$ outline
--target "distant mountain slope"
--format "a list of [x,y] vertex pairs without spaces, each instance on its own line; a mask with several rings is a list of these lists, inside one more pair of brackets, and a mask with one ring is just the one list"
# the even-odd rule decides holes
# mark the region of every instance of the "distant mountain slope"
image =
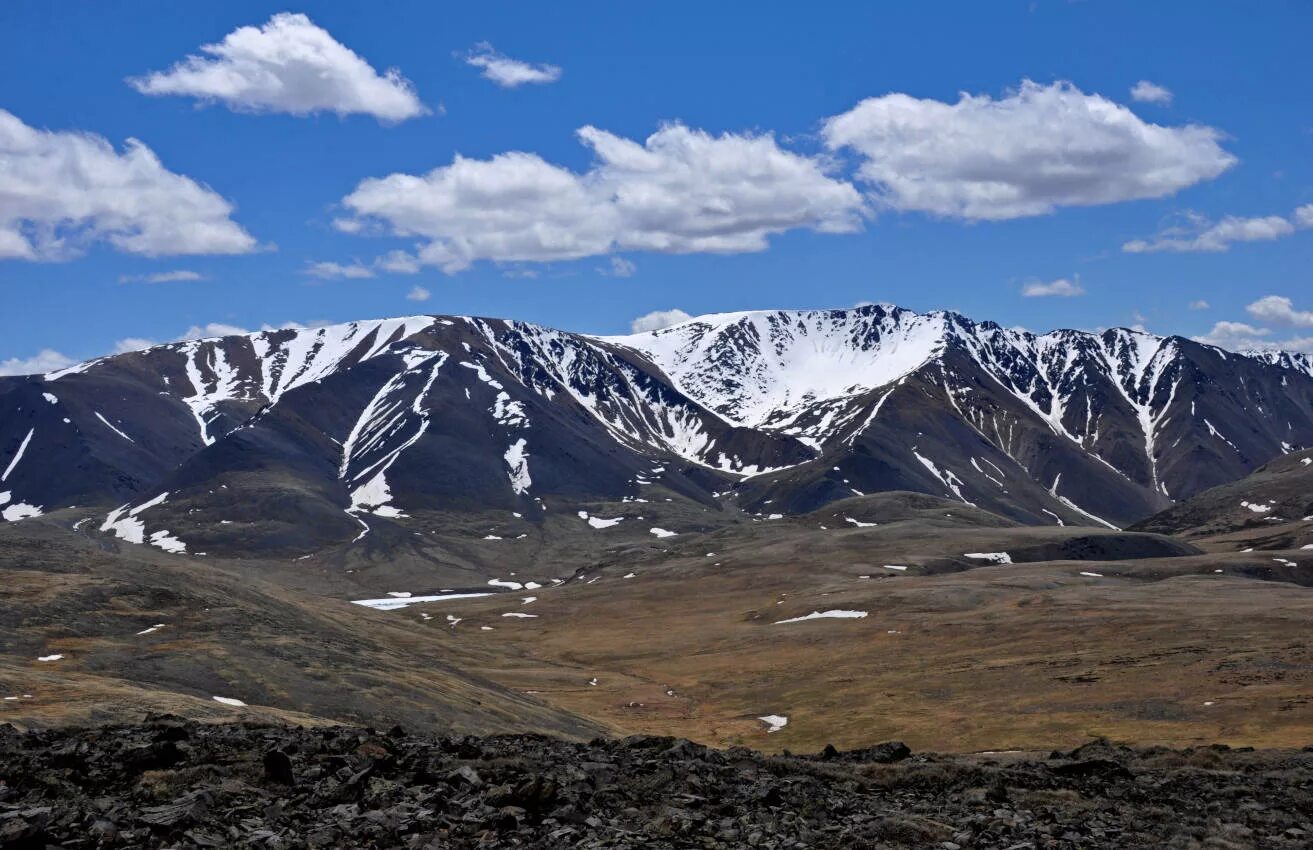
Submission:
[[1313,372],[1300,357],[1232,354],[1183,339],[1116,329],[1097,334],[1063,331],[1038,336],[943,312],[920,314],[884,304],[849,310],[739,313],[704,317],[653,333],[604,339],[499,319],[419,316],[183,342],[96,360],[48,375],[0,379],[0,515],[10,521],[75,505],[101,507],[97,527],[124,541],[186,551],[306,550],[359,543],[376,547],[462,516],[492,512],[538,522],[548,510],[574,512],[582,503],[641,503],[657,486],[670,504],[714,515],[730,503],[752,512],[801,513],[858,493],[907,490],[955,499],[1022,522],[1124,526],[1292,451],[1313,445]]
[[1305,451],[1277,458],[1242,479],[1212,488],[1139,523],[1134,527],[1139,530],[1195,537],[1245,534],[1247,544],[1266,549],[1301,548],[1313,544],[1313,451]]

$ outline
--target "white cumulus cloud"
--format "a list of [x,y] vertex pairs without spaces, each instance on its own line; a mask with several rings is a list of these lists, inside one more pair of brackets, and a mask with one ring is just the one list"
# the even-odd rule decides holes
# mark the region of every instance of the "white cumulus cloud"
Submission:
[[1086,291],[1080,283],[1078,278],[1071,280],[1061,278],[1049,282],[1035,281],[1027,283],[1023,286],[1022,295],[1026,297],[1072,297],[1086,294]]
[[631,322],[631,332],[636,334],[654,331],[687,321],[694,317],[684,311],[679,309],[653,311],[638,317]]
[[1214,128],[1198,125],[1167,127],[1145,122],[1128,108],[1064,82],[1042,85],[1027,80],[1003,98],[962,93],[955,104],[897,93],[866,99],[847,112],[830,118],[823,123],[822,137],[832,150],[851,149],[863,158],[858,173],[881,207],[973,220],[1000,220],[1045,214],[1065,206],[1085,206],[1167,196],[1222,173],[1238,160],[1219,145],[1222,134]]
[[0,360],[0,376],[40,374],[58,370],[72,365],[77,361],[53,349],[46,348],[41,350],[34,356],[27,358],[20,358],[16,357]]
[[1173,94],[1169,89],[1146,80],[1140,80],[1131,88],[1130,92],[1132,99],[1138,102],[1144,102],[1170,105],[1173,99]]
[[625,258],[617,256],[610,257],[609,267],[599,268],[598,272],[604,276],[627,278],[633,276],[637,270],[637,266],[631,261]]
[[394,123],[428,113],[411,84],[394,68],[381,73],[302,14],[278,13],[262,26],[243,26],[226,35],[221,42],[200,47],[201,55],[192,55],[164,71],[129,79],[128,83],[143,94],[191,96],[206,101],[221,101],[235,111],[287,113],[300,116],[329,111],[342,116],[357,113],[371,115],[383,123]]
[[710,134],[671,123],[639,143],[590,126],[578,130],[578,138],[595,152],[595,164],[583,174],[555,165],[532,153],[508,152],[483,160],[460,157],[423,175],[397,174],[362,181],[341,203],[351,214],[335,222],[344,233],[385,233],[419,239],[415,261],[455,273],[482,259],[500,262],[546,262],[604,255],[619,251],[649,251],[669,253],[737,253],[765,250],[770,236],[800,227],[829,234],[860,230],[865,203],[853,185],[828,175],[825,162],[782,149],[771,135]]
[[489,42],[480,42],[463,58],[467,64],[481,69],[483,77],[505,88],[512,88],[527,84],[549,84],[559,80],[563,70],[557,66],[543,63],[535,64],[511,58],[495,50]]
[[1246,310],[1252,318],[1265,323],[1282,327],[1297,327],[1302,328],[1313,327],[1313,311],[1295,309],[1292,298],[1276,295],[1267,295],[1247,305]]
[[1193,311],[1201,311],[1210,309],[1210,304],[1207,300],[1199,299],[1198,300],[1194,300],[1189,303],[1188,308]]
[[1292,299],[1284,296],[1266,295],[1246,305],[1246,311],[1256,323],[1218,320],[1207,334],[1195,337],[1197,341],[1215,345],[1230,350],[1280,350],[1313,353],[1313,336],[1280,337],[1270,326],[1285,328],[1313,328],[1313,311],[1296,309]]
[[103,136],[71,131],[49,131],[32,128],[12,114],[0,108],[0,259],[61,260],[79,255],[91,242],[105,242],[125,253],[152,256],[174,255],[241,254],[257,250],[256,240],[230,218],[233,206],[217,193],[190,178],[168,171],[144,143],[130,138],[121,154]]
[[117,279],[121,283],[132,283],[136,282],[151,283],[180,282],[189,282],[205,280],[205,276],[197,272],[189,270],[175,270],[163,272],[131,275],[122,275]]
[[353,262],[349,264],[342,264],[330,261],[311,262],[303,271],[303,274],[322,279],[333,279],[337,278],[354,279],[365,279],[374,277],[374,272],[368,267],[358,262]]
[[1254,217],[1225,216],[1215,222],[1195,212],[1183,213],[1182,222],[1165,227],[1151,238],[1131,240],[1123,244],[1122,249],[1126,253],[1189,252],[1225,252],[1235,243],[1273,241],[1290,235],[1301,229],[1313,227],[1313,205],[1297,208],[1289,218],[1278,215]]
[[407,300],[418,302],[423,302],[429,300],[431,294],[429,290],[419,285],[414,285],[406,296]]

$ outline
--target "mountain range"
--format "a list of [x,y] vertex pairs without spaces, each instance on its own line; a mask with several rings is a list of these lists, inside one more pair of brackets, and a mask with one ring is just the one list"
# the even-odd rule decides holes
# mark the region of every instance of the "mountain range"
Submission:
[[[600,529],[640,516],[597,516],[596,505],[648,514],[645,526],[673,512],[708,529],[729,512],[761,520],[810,512],[841,499],[884,491],[912,491],[965,503],[1024,524],[1128,526],[1313,443],[1313,361],[1301,354],[1227,351],[1183,338],[1120,328],[1097,333],[1064,330],[1038,335],[945,312],[920,313],[880,303],[846,310],[745,312],[705,316],[649,333],[599,338],[501,318],[416,316],[180,342],[102,358],[45,375],[0,377],[0,515],[10,522],[76,508],[106,536],[175,552],[303,554],[352,546],[390,550],[435,528],[512,545],[533,527]],[[680,533],[653,525],[651,535]]]

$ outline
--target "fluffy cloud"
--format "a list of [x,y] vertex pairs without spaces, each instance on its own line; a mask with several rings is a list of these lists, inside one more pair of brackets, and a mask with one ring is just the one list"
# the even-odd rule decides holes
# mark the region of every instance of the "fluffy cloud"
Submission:
[[[193,325],[168,342],[181,342],[237,335],[245,335],[255,332],[246,328],[227,323],[217,322]],[[118,340],[113,347],[113,353],[118,354],[147,349],[161,344],[158,340],[146,338],[135,338],[131,337]],[[321,321],[312,322],[287,322],[276,325],[263,323],[257,331],[271,331],[298,328],[310,328],[319,327],[328,323]]]
[[1194,300],[1189,303],[1188,308],[1192,311],[1201,311],[1210,309],[1211,304],[1207,301],[1202,299]]
[[417,274],[421,269],[421,265],[416,257],[403,251],[393,251],[375,260],[375,266],[387,272],[401,274]]
[[322,279],[344,278],[349,279],[365,279],[374,277],[374,272],[368,267],[358,262],[354,262],[350,264],[341,264],[329,261],[312,262],[302,271],[306,275]]
[[419,285],[414,285],[406,296],[407,300],[418,302],[423,302],[429,300],[431,294],[429,290]]
[[653,311],[631,321],[631,332],[636,334],[654,331],[687,321],[694,318],[684,311],[679,309]]
[[383,122],[398,122],[427,113],[410,83],[393,68],[382,74],[303,14],[279,13],[261,27],[243,26],[228,34],[220,43],[201,46],[202,55],[191,55],[165,72],[155,72],[127,81],[141,93],[149,95],[181,95],[222,102],[237,111],[287,113],[299,116],[328,111],[343,116],[355,113],[368,114]]
[[121,339],[115,342],[113,349],[113,353],[118,354],[147,349],[156,345],[156,341],[146,338],[130,337]]
[[76,361],[53,349],[43,349],[31,358],[11,358],[0,360],[0,376],[39,374],[53,371],[73,365]]
[[1131,88],[1130,92],[1132,99],[1138,102],[1144,102],[1170,105],[1173,99],[1173,94],[1169,89],[1146,80],[1140,80]]
[[1048,282],[1035,281],[1025,284],[1022,290],[1022,295],[1026,297],[1072,297],[1087,294],[1078,278],[1074,280],[1058,279]]
[[1268,343],[1263,338],[1271,335],[1271,331],[1265,328],[1260,328],[1246,323],[1230,321],[1218,321],[1208,334],[1195,337],[1196,341],[1214,345],[1230,350],[1243,350],[1260,347]]
[[75,132],[54,132],[35,129],[0,108],[0,259],[59,260],[76,256],[91,242],[104,241],[123,252],[148,256],[248,253],[257,249],[256,241],[230,218],[233,206],[212,190],[186,177],[166,170],[151,149],[131,138],[121,154],[101,136]]
[[[1243,322],[1219,321],[1207,334],[1195,337],[1196,341],[1211,344],[1230,350],[1281,350],[1313,353],[1313,336],[1279,338],[1271,328]],[[1264,324],[1290,328],[1313,328],[1313,311],[1297,310],[1290,298],[1269,294],[1247,305],[1246,310],[1253,319]]]
[[1247,305],[1246,310],[1252,318],[1265,323],[1282,327],[1295,327],[1304,328],[1313,327],[1313,311],[1295,309],[1291,298],[1275,295],[1267,295]]
[[552,164],[531,153],[509,152],[482,161],[461,157],[424,175],[397,174],[363,181],[341,203],[352,214],[335,223],[348,233],[383,232],[422,240],[414,256],[418,263],[437,266],[452,274],[479,260],[535,262],[579,259],[623,250],[674,253],[736,253],[765,250],[769,236],[801,227],[831,234],[859,230],[865,205],[854,186],[829,176],[823,161],[786,151],[769,135],[710,134],[677,124],[665,126],[640,143],[588,126],[578,131],[578,138],[593,150],[597,161],[583,174]]
[[[208,323],[204,325],[194,325],[177,338],[177,342],[235,335],[242,335],[250,333],[248,330],[234,325],[223,323]],[[266,325],[263,329],[270,330],[275,329]]]
[[496,51],[489,42],[481,42],[466,55],[464,60],[468,65],[482,69],[482,76],[502,87],[512,88],[527,84],[547,84],[555,82],[561,78],[562,70],[559,66],[547,64],[534,64],[510,58]]
[[1131,240],[1122,245],[1122,250],[1129,253],[1182,252],[1225,252],[1233,243],[1272,241],[1292,234],[1299,229],[1313,227],[1313,204],[1296,209],[1289,218],[1278,215],[1255,217],[1227,216],[1215,222],[1197,213],[1184,213],[1184,223],[1168,226],[1149,239]]
[[119,283],[133,283],[137,282],[150,283],[181,282],[188,282],[205,280],[204,276],[194,271],[188,270],[174,270],[172,271],[133,275],[121,275],[118,279]]
[[832,150],[851,149],[863,158],[858,173],[881,206],[973,220],[1000,220],[1050,213],[1059,207],[1097,205],[1137,199],[1163,197],[1222,173],[1238,160],[1218,145],[1222,133],[1208,126],[1165,127],[1143,121],[1130,110],[1099,95],[1088,95],[1063,81],[1046,86],[1027,81],[1002,99],[964,94],[953,104],[896,93],[864,100],[851,110],[823,122],[823,140]]
[[633,276],[637,270],[636,264],[622,257],[614,256],[610,258],[609,267],[598,268],[598,272],[604,276],[627,278]]
[[[0,360],[0,376],[38,374],[47,373],[71,366],[80,362],[53,349],[42,349],[38,354],[30,358],[12,358]],[[233,335],[244,335],[253,332],[245,328],[225,323],[208,323],[203,325],[194,325],[170,341],[179,342]],[[162,343],[149,338],[127,337],[116,341],[110,350],[113,355],[148,349]],[[323,321],[304,322],[288,322],[277,325],[262,324],[259,331],[269,331],[296,328],[313,328],[329,324]]]

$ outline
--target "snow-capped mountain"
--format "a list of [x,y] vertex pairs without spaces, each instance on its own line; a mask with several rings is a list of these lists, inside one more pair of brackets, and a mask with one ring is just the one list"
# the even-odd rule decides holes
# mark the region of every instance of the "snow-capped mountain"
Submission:
[[750,312],[707,316],[645,335],[594,337],[498,319],[420,316],[184,342],[96,360],[47,375],[0,379],[0,516],[13,521],[75,505],[103,507],[104,533],[170,550],[296,549],[357,541],[377,527],[432,523],[436,518],[503,509],[524,517],[577,504],[642,499],[646,488],[717,511],[729,493],[750,510],[802,512],[839,498],[885,490],[912,490],[967,502],[1025,522],[1124,525],[1313,442],[1313,369],[1301,355],[1234,354],[1186,340],[1121,329],[1036,335],[944,312],[920,314],[885,304],[847,310]]

